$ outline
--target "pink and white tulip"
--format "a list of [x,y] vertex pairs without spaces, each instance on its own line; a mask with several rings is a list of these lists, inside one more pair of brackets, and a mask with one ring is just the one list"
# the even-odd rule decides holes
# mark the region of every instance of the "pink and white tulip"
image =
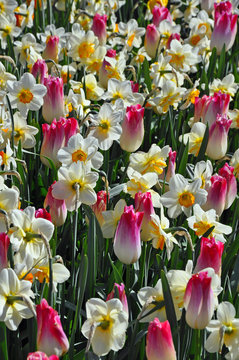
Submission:
[[166,7],[162,6],[155,6],[152,11],[153,17],[153,24],[157,27],[158,27],[161,21],[166,20],[172,23],[172,19],[171,15],[169,11]]
[[228,209],[231,205],[235,199],[237,194],[237,182],[233,172],[234,172],[234,167],[228,165],[228,163],[225,163],[223,167],[218,171],[219,175],[225,178],[227,182],[227,191],[225,205],[225,209]]
[[106,301],[110,300],[114,298],[119,298],[123,306],[123,310],[128,314],[128,304],[126,295],[125,291],[125,287],[123,283],[120,285],[116,283],[114,283],[114,285],[113,289],[108,295]]
[[100,225],[101,226],[102,226],[104,222],[104,218],[102,214],[103,211],[106,211],[107,207],[107,195],[106,191],[102,190],[97,193],[97,200],[95,204],[91,206],[92,209]]
[[213,315],[214,311],[214,296],[213,291],[211,286],[212,278],[208,276],[208,272],[206,271],[202,272],[192,275],[192,276],[187,285],[184,297],[184,306],[186,310],[186,321],[189,326],[194,329],[203,329],[207,326],[211,319]]
[[64,333],[60,319],[60,318],[56,310],[49,306],[46,300],[42,299],[41,304],[36,306],[37,318],[37,347],[39,351],[45,352],[45,354],[49,356],[53,354],[58,356],[62,356],[68,351],[69,347],[69,343],[65,333]]
[[3,268],[8,268],[8,261],[7,254],[10,242],[10,240],[7,234],[3,232],[4,233],[0,233],[0,270],[5,269]]
[[173,342],[170,325],[168,321],[160,322],[158,318],[156,318],[149,324],[146,342],[146,354],[147,360],[176,360],[176,354]]
[[147,53],[152,59],[155,58],[157,51],[160,39],[160,35],[159,32],[154,24],[149,24],[146,29],[144,45]]
[[64,102],[63,83],[63,79],[58,77],[48,76],[48,77],[44,79],[44,85],[45,85],[47,89],[47,93],[44,98],[44,101],[42,109],[42,113],[43,117],[46,122],[51,123],[54,119],[59,120],[60,117],[64,116]]
[[52,192],[53,186],[56,182],[55,180],[52,185],[48,188],[48,192],[45,199],[44,203],[44,207],[47,208],[49,207],[49,212],[51,216],[52,222],[55,226],[59,226],[63,225],[66,219],[67,215],[67,210],[65,202],[65,200],[61,200],[54,198]]
[[221,266],[222,254],[224,249],[224,245],[223,243],[219,241],[214,241],[216,240],[212,237],[213,238],[208,238],[202,237],[201,239],[201,243],[200,254],[197,260],[196,266],[194,270],[194,273],[198,273],[200,271],[209,267],[213,268],[216,274],[220,276],[221,272]]
[[48,75],[48,68],[46,62],[42,59],[38,59],[34,64],[31,69],[31,71],[32,75],[36,78],[37,82],[37,83],[44,84],[44,80]]
[[139,258],[141,254],[141,246],[140,231],[143,218],[143,212],[135,212],[133,206],[131,205],[129,206],[125,206],[123,215],[122,214],[117,227],[114,239],[114,253],[122,263],[127,264],[131,264],[136,262]]
[[97,13],[98,14],[95,14],[93,18],[93,22],[92,29],[95,35],[96,36],[98,37],[100,45],[104,45],[106,43],[107,37],[106,27],[107,23],[107,15],[101,15]]
[[137,150],[141,145],[143,141],[144,135],[144,119],[143,121],[144,113],[144,108],[138,104],[127,107],[125,117],[122,124],[122,133],[120,139],[120,145],[122,149],[129,152],[133,152]]
[[218,114],[216,120],[211,126],[209,130],[209,137],[207,146],[206,153],[210,158],[214,160],[218,160],[222,158],[226,155],[228,144],[228,134],[230,126],[232,122],[232,120],[227,118],[226,116],[222,116]]
[[208,194],[206,203],[202,206],[203,210],[206,211],[214,208],[218,216],[222,216],[221,215],[225,208],[227,191],[227,180],[223,177],[219,175],[215,174],[210,178],[211,184],[211,185],[207,190]]
[[[43,52],[42,57],[47,60],[48,59],[50,59],[57,63],[58,61],[58,55],[59,49],[58,51],[59,37],[57,36],[48,36],[46,42],[46,47]],[[53,64],[49,63],[50,66],[49,67],[53,66],[51,65]]]
[[33,353],[29,353],[27,357],[27,360],[59,360],[59,357],[56,355],[52,355],[48,357],[46,354],[40,351],[37,351]]
[[151,215],[155,214],[154,208],[152,202],[151,193],[149,192],[144,193],[140,192],[139,192],[135,194],[135,211],[139,211],[144,213],[143,218],[141,229],[142,229],[141,234],[141,240],[144,241],[148,241],[152,238],[150,234],[151,227],[150,225],[151,219]]

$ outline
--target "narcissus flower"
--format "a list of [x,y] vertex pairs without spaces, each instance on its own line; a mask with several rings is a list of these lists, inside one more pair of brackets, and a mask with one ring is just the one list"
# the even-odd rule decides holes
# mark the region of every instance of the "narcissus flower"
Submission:
[[68,351],[69,343],[65,333],[64,332],[61,323],[60,318],[56,310],[49,306],[46,300],[42,298],[40,305],[37,305],[36,309],[37,315],[37,346],[38,350],[45,352],[49,356],[53,354],[60,356],[64,355]]
[[230,165],[234,167],[234,173],[237,179],[238,178],[239,180],[239,149],[237,149],[233,155],[230,162]]
[[20,112],[22,116],[26,116],[29,110],[35,111],[40,109],[43,104],[43,98],[47,91],[46,87],[41,84],[36,84],[36,81],[33,75],[29,73],[24,73],[19,81],[10,81],[10,79],[7,83],[7,89],[9,93],[9,100],[10,98],[12,108],[17,108]]
[[103,219],[104,217],[104,222],[102,226],[102,232],[104,237],[107,238],[113,238],[117,227],[118,222],[120,219],[122,214],[123,214],[125,206],[127,205],[124,199],[120,199],[116,204],[114,208],[114,210],[103,211],[102,213]]
[[[125,341],[125,334],[128,324],[128,315],[123,309],[123,305],[119,299],[111,299],[105,302],[102,299],[93,298],[88,300],[86,304],[86,311],[87,319],[84,323],[81,330],[84,336],[88,339],[92,336],[92,338],[90,339],[93,350],[93,352],[99,356],[103,356],[107,354],[110,350],[117,351],[121,349],[124,345]],[[92,326],[94,330],[92,331]]]
[[139,258],[141,254],[141,246],[140,231],[143,218],[143,212],[135,212],[133,206],[126,206],[122,215],[119,221],[116,231],[114,239],[114,250],[115,254],[122,263],[127,264],[131,264],[136,262]]
[[156,318],[149,324],[146,342],[146,352],[147,360],[176,360],[176,354],[173,342],[171,330],[170,326],[169,321],[161,322]]
[[188,152],[194,155],[194,156],[198,156],[198,155],[203,139],[206,129],[206,125],[200,122],[198,122],[194,124],[193,125],[190,133],[187,133],[182,136],[181,134],[179,137],[179,141],[183,141],[184,145],[186,145],[188,141],[189,143]]

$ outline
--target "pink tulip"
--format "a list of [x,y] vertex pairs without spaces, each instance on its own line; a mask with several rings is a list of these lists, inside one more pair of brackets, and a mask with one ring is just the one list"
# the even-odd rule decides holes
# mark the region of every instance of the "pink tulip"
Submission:
[[228,209],[231,205],[235,199],[237,194],[237,182],[235,177],[233,173],[234,172],[234,168],[233,167],[228,165],[228,163],[225,163],[223,167],[219,170],[219,175],[225,178],[227,182],[227,191],[225,205],[225,209]]
[[60,356],[64,355],[68,351],[69,343],[67,338],[63,330],[61,323],[60,318],[56,310],[49,306],[46,300],[42,298],[40,305],[36,305],[37,319],[37,346],[38,350],[45,352],[49,356],[53,354]]
[[67,211],[66,207],[65,200],[59,200],[54,198],[52,194],[53,185],[57,182],[55,180],[52,185],[48,188],[48,192],[45,199],[44,203],[44,207],[47,208],[49,207],[49,212],[51,216],[52,220],[52,222],[55,226],[59,226],[63,225],[66,219],[67,215]]
[[228,145],[228,134],[230,126],[232,122],[232,120],[227,118],[226,116],[222,116],[218,114],[216,120],[211,126],[209,130],[209,137],[207,146],[206,153],[211,159],[216,160],[223,158],[226,154],[227,149]]
[[102,213],[104,211],[106,211],[107,207],[107,195],[106,191],[102,190],[97,193],[97,200],[95,204],[91,206],[92,210],[93,210],[96,217],[101,227],[103,225],[104,221],[104,219]]
[[176,33],[172,34],[171,34],[167,41],[166,46],[167,49],[170,49],[171,44],[172,40],[176,39],[176,40],[180,41],[180,34]]
[[152,59],[155,58],[157,51],[160,39],[160,35],[159,32],[154,24],[151,24],[147,26],[146,30],[144,46],[147,53]]
[[175,175],[176,161],[177,152],[176,151],[172,151],[172,149],[170,149],[168,157],[169,158],[168,163],[168,165],[166,175],[166,181],[169,182],[170,178]]
[[[46,47],[44,51],[43,52],[42,57],[47,60],[48,59],[50,59],[57,63],[58,61],[58,51],[59,37],[57,36],[48,36],[46,42]],[[50,68],[52,65],[53,64],[50,64]]]
[[43,208],[38,208],[40,209],[35,210],[35,218],[42,218],[47,220],[52,221],[51,219],[51,215]]
[[215,12],[214,17],[214,28],[211,37],[211,41],[210,46],[212,50],[215,46],[218,54],[220,54],[225,43],[225,50],[227,51],[233,46],[235,39],[237,31],[237,19],[238,15],[232,15],[232,4],[228,1],[225,2],[222,2],[218,4],[216,2],[214,5]]
[[117,227],[114,239],[114,250],[115,254],[122,263],[127,264],[131,264],[136,262],[139,258],[141,254],[140,230],[143,218],[143,212],[135,212],[133,206],[131,205],[129,206],[125,206],[123,215],[122,214]]
[[184,306],[186,310],[186,321],[189,326],[194,329],[203,329],[207,326],[211,319],[213,315],[214,311],[214,296],[213,291],[211,285],[212,278],[208,276],[208,271],[192,275],[192,276],[187,285],[184,297]]
[[0,234],[0,270],[5,269],[3,268],[8,268],[8,260],[7,255],[10,242],[10,240],[7,234],[3,232],[1,233]]
[[211,184],[211,185],[207,190],[208,194],[206,203],[201,207],[206,211],[214,208],[218,216],[222,216],[221,215],[225,207],[226,202],[227,188],[227,180],[223,177],[216,174],[210,178]]
[[154,7],[152,11],[153,17],[153,24],[157,27],[159,26],[160,22],[164,20],[168,20],[171,24],[172,23],[172,19],[171,15],[169,11],[166,7],[162,6],[163,7],[155,6]]
[[131,80],[130,82],[131,84],[132,92],[134,93],[138,93],[139,91],[139,84],[138,83]]
[[128,305],[127,298],[125,292],[125,287],[123,283],[120,285],[116,283],[114,283],[114,285],[113,289],[108,295],[106,301],[107,301],[113,298],[119,298],[123,306],[123,310],[128,314]]
[[106,43],[107,35],[106,29],[107,21],[107,15],[101,15],[97,13],[96,13],[93,18],[93,22],[92,29],[95,35],[96,36],[98,37],[100,45],[104,45]]
[[31,71],[32,75],[36,78],[37,82],[41,84],[44,84],[44,80],[48,73],[48,69],[47,65],[44,60],[40,59],[38,59],[34,64],[32,67]]
[[58,122],[54,119],[51,125],[45,124],[42,125],[43,136],[43,140],[40,155],[41,160],[46,166],[50,167],[50,163],[45,157],[50,158],[56,167],[60,167],[61,164],[57,158],[57,154],[60,148],[67,146],[68,141],[71,136],[77,133],[78,125],[78,121],[74,118],[70,118],[66,119],[61,117]]
[[201,245],[200,254],[197,260],[196,266],[194,270],[194,273],[198,273],[200,271],[209,267],[213,268],[216,274],[220,276],[221,272],[221,262],[222,254],[224,249],[224,245],[222,242],[218,241],[216,242],[214,238],[208,238],[202,237],[201,240]]
[[52,355],[48,357],[46,354],[40,351],[36,351],[38,352],[30,353],[28,354],[27,359],[28,360],[59,360],[59,357],[55,355]]
[[144,135],[144,123],[143,119],[144,115],[144,109],[141,105],[137,104],[138,105],[134,105],[127,107],[126,112],[126,114],[122,124],[122,133],[120,139],[120,145],[122,149],[129,152],[133,152],[137,150],[141,145],[143,141]]
[[160,322],[158,318],[156,318],[149,324],[146,342],[146,354],[147,360],[176,360],[176,354],[173,342],[170,325],[168,321]]
[[137,192],[135,196],[135,211],[139,211],[144,213],[143,218],[142,224],[141,229],[142,227],[141,236],[141,240],[144,241],[149,241],[151,238],[150,234],[150,230],[151,214],[155,214],[154,208],[152,203],[151,194],[150,192],[143,193],[141,192]]
[[44,102],[42,108],[42,113],[43,117],[46,122],[51,123],[54,119],[59,120],[60,117],[64,116],[64,102],[63,83],[63,79],[58,77],[48,76],[48,77],[44,79],[44,84],[47,88],[47,92],[45,96],[44,97]]

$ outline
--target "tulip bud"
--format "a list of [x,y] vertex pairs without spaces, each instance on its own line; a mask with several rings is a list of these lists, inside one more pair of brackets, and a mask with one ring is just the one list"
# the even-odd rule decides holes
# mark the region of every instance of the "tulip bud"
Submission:
[[172,23],[172,19],[171,15],[169,11],[166,7],[162,6],[163,7],[155,6],[152,11],[153,17],[153,24],[157,27],[158,27],[161,21],[166,20]]
[[225,163],[223,167],[219,170],[219,175],[225,178],[227,182],[227,191],[225,205],[225,209],[228,209],[231,205],[235,199],[237,194],[237,182],[235,177],[233,173],[234,171],[234,167],[228,165],[228,163]]
[[106,191],[102,190],[97,193],[97,200],[95,204],[91,206],[92,210],[93,210],[96,217],[101,227],[103,225],[104,221],[104,219],[102,213],[104,211],[106,211],[107,207],[107,195]]
[[154,321],[150,322],[148,329],[147,337],[146,342],[146,352],[147,360],[176,360],[176,354],[173,342],[170,325],[168,321],[160,322],[158,318],[155,318]]
[[42,125],[43,136],[43,140],[40,154],[40,158],[44,165],[50,167],[50,162],[44,157],[47,157],[52,160],[56,167],[60,167],[61,164],[57,158],[57,154],[59,149],[67,145],[69,138],[77,132],[78,124],[77,119],[73,118],[64,119],[66,118],[60,118],[59,122],[54,119],[51,125],[45,124]]
[[[42,57],[47,60],[48,59],[50,59],[57,63],[58,61],[58,51],[59,37],[57,36],[48,36],[46,42],[46,47],[42,54]],[[52,63],[49,63],[50,67],[52,66]]]
[[150,227],[151,218],[151,214],[155,214],[154,208],[152,203],[151,194],[150,192],[143,193],[139,192],[135,194],[135,211],[139,211],[144,213],[143,218],[141,229],[142,229],[141,234],[141,240],[144,241],[148,241],[152,238],[150,234],[151,226]]
[[59,357],[55,355],[52,355],[48,357],[46,354],[40,351],[37,351],[33,353],[29,353],[27,357],[27,360],[59,360]]
[[116,283],[114,283],[114,285],[113,289],[108,295],[106,301],[110,300],[113,298],[119,298],[123,306],[123,310],[128,314],[128,305],[127,298],[125,292],[125,287],[123,283],[120,285]]
[[10,240],[7,234],[3,232],[1,233],[0,234],[0,271],[5,268],[8,268],[8,260],[7,255],[10,242]]
[[63,83],[63,79],[61,78],[49,76],[49,77],[45,78],[44,80],[44,84],[47,88],[47,92],[43,100],[44,100],[42,108],[42,114],[45,121],[49,123],[52,123],[53,119],[59,120],[60,117],[64,116],[64,102]]
[[114,239],[114,250],[115,254],[122,263],[127,264],[131,264],[136,262],[139,258],[141,254],[140,230],[143,218],[143,212],[135,212],[132,205],[130,206],[125,206],[123,215],[122,214],[117,227]]
[[226,155],[227,148],[228,144],[228,134],[230,126],[232,122],[232,120],[218,114],[217,117],[216,121],[212,124],[209,130],[209,136],[208,143],[206,151],[206,153],[211,159],[216,160],[220,159]]
[[48,70],[47,65],[44,60],[40,59],[38,59],[34,64],[31,69],[31,71],[32,75],[36,78],[37,82],[37,83],[44,84],[44,80],[46,76],[47,78]]
[[57,311],[50,307],[45,299],[42,299],[40,305],[36,305],[37,319],[37,346],[38,350],[45,352],[49,356],[53,354],[60,356],[64,355],[68,351],[69,347],[69,343],[67,338],[63,330],[59,315],[58,315]]
[[198,273],[200,271],[209,267],[213,268],[216,274],[220,276],[221,272],[221,262],[222,254],[224,249],[224,245],[222,242],[218,241],[216,242],[214,238],[206,238],[202,237],[201,240],[201,245],[200,254],[197,260],[196,266],[194,270],[194,273]]
[[232,4],[228,1],[217,4],[216,2],[214,5],[215,12],[214,17],[214,28],[211,37],[211,41],[210,46],[212,50],[216,46],[217,54],[220,54],[225,43],[225,51],[227,51],[233,46],[235,39],[237,31],[237,19],[238,15],[233,15],[231,11],[232,11]]
[[144,115],[144,109],[141,105],[137,104],[138,105],[134,105],[127,107],[126,112],[126,114],[122,124],[122,133],[120,139],[120,145],[122,149],[129,152],[133,152],[137,150],[141,145],[143,141],[144,135],[144,123],[143,119]]
[[155,58],[157,51],[160,39],[160,35],[155,25],[153,24],[151,24],[147,26],[146,30],[144,46],[147,53],[152,59]]
[[206,203],[202,206],[203,210],[206,211],[214,208],[218,216],[222,216],[221,215],[225,207],[227,190],[227,182],[225,178],[216,174],[217,175],[213,175],[210,179],[211,183],[211,185],[207,190],[208,194]]
[[52,222],[55,226],[59,226],[63,225],[66,219],[67,215],[67,210],[65,202],[65,200],[59,200],[53,197],[52,192],[53,186],[56,182],[55,180],[52,185],[48,188],[48,192],[45,199],[44,204],[45,208],[49,207],[49,212],[51,216]]
[[203,329],[207,326],[211,319],[213,315],[214,311],[214,296],[213,291],[211,285],[212,278],[208,276],[208,271],[192,275],[192,276],[187,285],[184,297],[184,306],[186,310],[186,321],[189,326],[194,329]]
[[107,15],[101,15],[97,13],[98,14],[95,14],[93,18],[93,22],[92,29],[95,35],[96,36],[98,37],[100,46],[101,45],[103,45],[106,43],[107,35],[106,29],[107,21]]
[[35,210],[35,218],[42,218],[47,220],[52,221],[51,219],[51,215],[44,209],[42,208],[38,208],[40,209]]

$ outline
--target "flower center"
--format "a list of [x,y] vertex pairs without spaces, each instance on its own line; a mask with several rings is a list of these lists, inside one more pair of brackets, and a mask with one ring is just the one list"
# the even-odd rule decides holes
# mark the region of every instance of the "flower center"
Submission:
[[79,150],[75,151],[72,155],[72,161],[74,162],[81,161],[85,162],[87,158],[87,154],[83,151],[82,150]]
[[79,45],[78,50],[78,54],[80,58],[88,58],[93,54],[95,50],[94,49],[94,45],[93,43],[89,43],[85,41],[86,42],[83,42]]
[[182,66],[185,59],[185,56],[182,54],[170,54],[171,58],[170,63],[171,63],[179,67],[181,67]]
[[7,158],[6,153],[3,152],[5,151],[0,151],[0,157],[2,158],[2,162],[1,165],[7,164],[6,163]]
[[134,38],[135,38],[135,33],[133,33],[129,38],[127,42],[130,48],[132,46]]
[[178,201],[180,205],[185,207],[187,208],[192,206],[195,202],[195,196],[191,193],[188,191],[186,191],[182,193],[179,196],[179,197]]
[[27,89],[23,89],[18,95],[19,101],[25,104],[31,102],[33,98],[33,95],[31,91]]
[[109,131],[110,126],[110,122],[107,120],[102,120],[99,125],[99,127],[101,131],[101,132],[105,133]]
[[201,236],[207,232],[211,227],[212,225],[206,222],[200,221],[196,223],[193,226],[196,231],[195,230],[195,234],[198,236]]
[[43,282],[45,278],[46,283],[49,283],[49,267],[43,266],[39,267],[40,270],[35,274],[35,276],[38,280],[40,283],[44,283]]

